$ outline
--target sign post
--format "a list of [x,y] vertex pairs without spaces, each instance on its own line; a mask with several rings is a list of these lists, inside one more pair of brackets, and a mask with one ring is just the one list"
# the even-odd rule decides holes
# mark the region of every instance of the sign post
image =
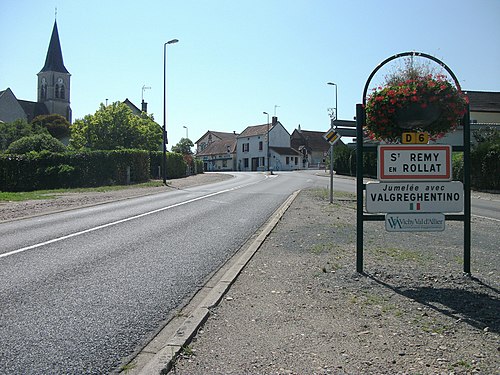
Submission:
[[332,205],[333,201],[333,189],[334,191],[333,184],[334,184],[333,179],[333,173],[334,151],[333,147],[335,143],[339,141],[341,137],[339,133],[337,133],[333,127],[328,131],[328,132],[323,135],[323,138],[330,143],[330,198],[330,202]]

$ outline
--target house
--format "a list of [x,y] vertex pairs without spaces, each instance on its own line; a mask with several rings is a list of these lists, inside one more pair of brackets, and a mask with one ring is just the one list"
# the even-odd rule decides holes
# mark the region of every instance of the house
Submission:
[[290,143],[290,135],[280,122],[276,116],[273,116],[271,124],[265,124],[252,126],[248,126],[237,138],[237,170],[242,171],[288,170],[302,169],[301,155],[298,151],[291,148]]
[[37,101],[35,102],[17,99],[10,88],[0,92],[0,121],[7,122],[11,122],[17,119],[24,119],[30,123],[37,115],[59,114],[64,117],[71,123],[72,117],[72,113],[70,105],[70,79],[71,75],[64,65],[58,32],[57,24],[55,21],[48,49],[44,66],[37,75]]
[[315,167],[320,168],[324,163],[330,148],[330,143],[323,138],[325,132],[319,131],[314,131],[302,130],[299,125],[298,129],[294,130],[291,136],[291,147],[296,150],[300,151],[302,155],[301,160],[304,168]]
[[[470,91],[465,91],[469,99],[470,117],[471,142],[475,144],[475,140],[472,135],[475,131],[488,126],[494,127],[500,130],[500,92]],[[441,144],[462,145],[463,141],[463,127],[459,126],[455,131],[448,134],[442,138],[438,139],[435,143]]]
[[237,167],[236,162],[236,154],[237,136],[236,132],[230,133],[223,132],[207,131],[196,143],[196,158],[203,161],[204,169],[206,171],[235,171]]

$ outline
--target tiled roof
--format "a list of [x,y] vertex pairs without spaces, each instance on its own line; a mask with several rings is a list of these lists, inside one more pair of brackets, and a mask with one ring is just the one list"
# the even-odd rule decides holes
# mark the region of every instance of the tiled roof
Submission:
[[470,111],[485,112],[500,112],[500,92],[495,92],[473,91],[466,91],[469,98]]
[[37,116],[42,115],[49,115],[50,113],[47,108],[45,104],[40,102],[35,102],[23,100],[18,100],[19,105],[20,105],[26,114],[27,118],[27,121],[30,122]]
[[330,148],[330,144],[323,138],[324,132],[317,131],[297,130],[295,134],[301,135],[301,140],[296,138],[291,140],[292,142],[292,146],[297,148],[302,145],[307,146],[305,147],[311,151],[326,151]]
[[274,151],[280,155],[300,155],[302,154],[298,151],[292,148],[288,147],[272,147],[271,145],[270,149]]
[[[197,144],[208,135],[210,134],[215,137],[221,139],[219,140],[228,139],[235,139],[238,135],[238,134],[234,132],[230,133],[228,132],[224,132],[212,131],[208,130],[202,137],[195,142]],[[215,140],[211,139],[213,140],[211,141],[217,141]]]
[[268,128],[269,125],[269,130],[273,128],[272,127],[271,125],[266,123],[266,124],[261,125],[249,126],[238,136],[238,138],[249,137],[260,135],[264,135],[267,134]]
[[197,153],[196,157],[203,156],[226,154],[228,153],[228,147],[229,149],[229,153],[236,153],[236,143],[237,145],[236,139],[231,140],[227,139],[225,140],[218,140],[211,143],[201,152]]

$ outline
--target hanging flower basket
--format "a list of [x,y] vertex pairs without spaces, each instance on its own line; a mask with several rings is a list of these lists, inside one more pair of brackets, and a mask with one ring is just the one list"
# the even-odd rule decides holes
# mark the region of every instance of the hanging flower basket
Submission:
[[365,108],[366,112],[366,131],[371,139],[382,140],[389,142],[400,142],[403,131],[420,131],[427,132],[431,139],[436,139],[455,129],[466,112],[467,98],[442,76],[427,75],[423,77],[417,77],[394,83],[375,89],[372,94],[368,97]]

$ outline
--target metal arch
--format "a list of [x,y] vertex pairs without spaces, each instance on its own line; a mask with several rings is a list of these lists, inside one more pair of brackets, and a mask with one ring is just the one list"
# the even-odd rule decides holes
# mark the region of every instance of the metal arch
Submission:
[[373,77],[377,72],[383,66],[389,62],[398,58],[408,56],[416,56],[426,58],[431,60],[435,62],[445,69],[449,73],[453,80],[458,90],[458,91],[462,91],[459,82],[457,78],[451,69],[443,62],[437,58],[428,54],[420,52],[402,52],[404,53],[399,53],[392,56],[386,59],[379,64],[372,72],[368,78],[363,91],[362,102],[364,107],[366,104],[366,96],[368,89],[370,83]]

